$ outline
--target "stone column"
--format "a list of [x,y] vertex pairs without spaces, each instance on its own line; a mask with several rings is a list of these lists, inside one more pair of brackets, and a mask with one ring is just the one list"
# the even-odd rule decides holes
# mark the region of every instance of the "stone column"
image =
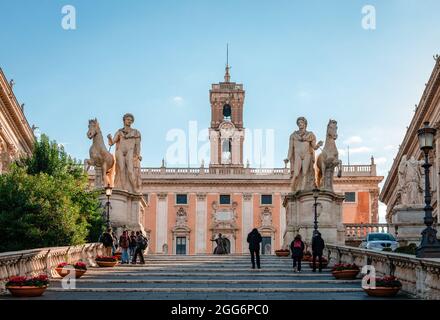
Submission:
[[373,189],[375,190],[370,190],[370,223],[377,223],[379,222],[378,209],[378,204],[379,190],[377,189]]
[[236,132],[232,138],[232,164],[236,164],[234,165],[240,164],[240,137],[238,134],[238,132]]
[[214,165],[219,164],[218,159],[219,159],[218,148],[219,150],[219,145],[218,132],[212,129],[210,129],[209,137],[210,141],[210,161],[212,165]]
[[279,228],[280,232],[279,233],[280,241],[280,245],[283,246],[283,242],[284,234],[286,230],[286,224],[287,226],[286,217],[286,209],[283,205],[283,203],[284,197],[288,194],[286,193],[282,193],[280,199],[280,223]]
[[169,248],[169,245],[167,244],[168,222],[168,216],[167,207],[168,209],[167,193],[160,193],[156,195],[158,200],[157,205],[156,228],[156,253],[166,253],[168,252],[163,252],[163,248],[166,243]]
[[243,193],[242,226],[242,252],[247,254],[248,250],[247,235],[251,230],[253,227],[253,203],[252,198],[253,198],[251,193]]
[[206,242],[207,222],[207,210],[206,193],[197,193],[196,210],[196,220],[195,243],[195,250],[196,254],[207,254]]

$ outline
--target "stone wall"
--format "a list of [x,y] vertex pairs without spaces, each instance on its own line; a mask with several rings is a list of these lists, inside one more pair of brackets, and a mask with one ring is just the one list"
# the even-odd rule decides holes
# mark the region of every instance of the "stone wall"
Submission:
[[426,299],[440,299],[440,259],[421,259],[411,255],[401,254],[389,252],[379,252],[365,249],[343,246],[327,245],[325,254],[329,259],[331,264],[338,263],[355,263],[360,266],[371,265],[375,267],[377,276],[387,275],[391,274],[397,277],[403,284],[402,290],[417,298]]
[[94,259],[98,255],[103,255],[103,248],[101,243],[92,243],[77,246],[57,247],[10,252],[0,253],[0,292],[5,290],[4,286],[9,278],[13,276],[32,276],[44,273],[51,277],[57,274],[54,269],[60,262],[74,263],[80,260],[90,266],[96,266]]

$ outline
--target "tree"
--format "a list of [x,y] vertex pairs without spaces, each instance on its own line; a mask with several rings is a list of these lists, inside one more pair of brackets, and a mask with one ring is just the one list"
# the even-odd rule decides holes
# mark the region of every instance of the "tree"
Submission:
[[81,244],[87,241],[96,241],[103,228],[102,212],[96,191],[89,190],[87,175],[83,171],[80,165],[65,152],[55,141],[51,142],[47,136],[43,135],[40,140],[35,142],[33,153],[31,157],[21,159],[12,165],[9,172],[0,176],[0,252],[52,246],[73,245]]

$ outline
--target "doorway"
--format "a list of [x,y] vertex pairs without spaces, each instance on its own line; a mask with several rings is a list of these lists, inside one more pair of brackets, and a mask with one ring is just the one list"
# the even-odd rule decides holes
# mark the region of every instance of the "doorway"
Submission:
[[262,239],[262,243],[261,244],[262,248],[261,249],[261,253],[264,255],[270,255],[272,253],[271,246],[271,237],[264,237],[263,235]]
[[186,241],[186,237],[177,237],[176,240],[176,254],[181,255],[185,255],[186,253],[186,245],[187,245]]

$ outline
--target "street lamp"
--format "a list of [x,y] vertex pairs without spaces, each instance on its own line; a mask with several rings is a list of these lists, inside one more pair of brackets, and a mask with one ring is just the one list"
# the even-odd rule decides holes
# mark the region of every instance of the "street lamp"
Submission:
[[424,152],[425,160],[424,164],[422,166],[425,172],[425,205],[424,209],[425,213],[424,222],[426,227],[422,232],[422,238],[420,246],[416,249],[416,257],[421,258],[440,258],[440,241],[438,240],[436,235],[437,231],[432,227],[434,220],[432,214],[433,209],[431,205],[431,195],[429,177],[429,168],[432,166],[429,162],[429,151],[433,149],[434,136],[435,136],[437,130],[429,126],[429,122],[424,122],[424,127],[418,130],[418,137],[420,149]]
[[107,229],[110,228],[110,197],[112,194],[112,188],[109,183],[105,188],[105,193],[107,197],[107,204],[106,202],[107,210],[107,217],[106,221]]
[[314,229],[313,236],[317,235],[318,231],[317,211],[317,205],[318,205],[317,201],[319,194],[320,190],[317,188],[315,188],[311,191],[313,192],[314,204]]

